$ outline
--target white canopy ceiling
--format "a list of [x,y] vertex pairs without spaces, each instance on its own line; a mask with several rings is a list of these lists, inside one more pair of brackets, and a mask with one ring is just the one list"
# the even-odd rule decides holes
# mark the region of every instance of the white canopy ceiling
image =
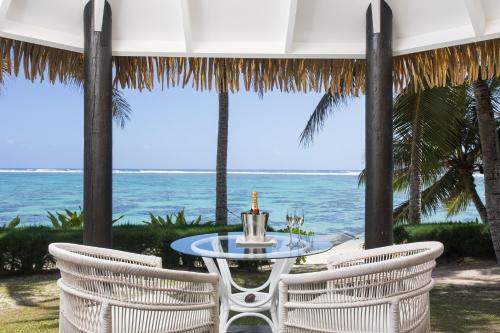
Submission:
[[[365,14],[371,0],[108,0],[112,9],[114,55],[127,56],[155,55],[160,56],[271,57],[310,58],[363,58],[365,51]],[[403,54],[500,37],[500,0],[387,0],[394,13],[394,54]],[[88,0],[0,0],[0,36],[74,51],[83,52],[83,9]]]

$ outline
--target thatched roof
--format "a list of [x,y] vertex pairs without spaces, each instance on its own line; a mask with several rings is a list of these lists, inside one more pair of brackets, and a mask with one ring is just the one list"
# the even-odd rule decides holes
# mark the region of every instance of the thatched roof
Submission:
[[[239,58],[196,58],[174,57],[128,57],[114,56],[113,60],[114,68],[114,83],[121,88],[152,89],[159,86],[163,89],[173,86],[192,87],[198,90],[218,90],[220,86],[234,92],[241,90],[264,92],[275,90],[286,92],[320,92],[329,89],[333,92],[344,91],[353,95],[364,91],[366,62],[362,59],[261,59]],[[455,85],[480,77],[485,79],[500,75],[500,38],[486,41],[403,55],[394,57],[393,73],[395,90],[401,90],[410,80],[417,83],[416,87],[428,86],[432,87],[446,85],[448,81]],[[5,64],[15,76],[22,75],[27,79],[34,81],[47,79],[51,82],[62,81],[81,80],[83,71],[83,54],[0,37],[0,53]],[[221,80],[225,71],[228,80]]]

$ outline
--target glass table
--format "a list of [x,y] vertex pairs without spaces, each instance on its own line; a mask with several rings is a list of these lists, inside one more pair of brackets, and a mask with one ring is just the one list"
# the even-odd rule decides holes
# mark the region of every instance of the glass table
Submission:
[[[346,241],[346,237],[342,235],[338,236],[300,236],[283,233],[270,232],[265,235],[275,239],[274,245],[265,247],[242,245],[236,240],[244,238],[242,232],[231,232],[227,233],[198,235],[184,238],[174,241],[170,246],[175,250],[181,253],[194,256],[201,256],[209,272],[218,274],[220,281],[220,320],[219,325],[221,333],[226,332],[232,322],[242,317],[248,316],[259,317],[269,324],[273,332],[277,332],[277,319],[278,287],[280,275],[289,273],[297,257],[313,255],[327,251],[333,247]],[[233,280],[227,260],[269,260],[273,263],[270,275],[264,284],[256,288],[246,288],[239,285]],[[256,297],[252,302],[246,302],[245,299],[250,293]],[[229,320],[229,311],[239,312]],[[261,313],[268,311],[271,315],[271,319]]]

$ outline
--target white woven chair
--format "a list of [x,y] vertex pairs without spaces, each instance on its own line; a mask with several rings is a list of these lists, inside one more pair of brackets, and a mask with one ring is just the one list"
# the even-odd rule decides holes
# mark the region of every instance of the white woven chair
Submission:
[[55,257],[57,266],[61,272],[61,279],[57,282],[60,289],[60,332],[67,333],[137,333],[141,332],[217,333],[219,317],[218,277],[214,274],[197,273],[162,269],[160,258],[100,248],[64,243],[54,243],[49,246],[49,252]]
[[436,242],[421,242],[346,253],[331,258],[328,263],[329,271],[300,274],[281,275],[279,301],[280,333],[329,332],[430,332],[429,292],[434,284],[431,274],[435,264],[435,259],[440,256],[443,250],[443,244]]

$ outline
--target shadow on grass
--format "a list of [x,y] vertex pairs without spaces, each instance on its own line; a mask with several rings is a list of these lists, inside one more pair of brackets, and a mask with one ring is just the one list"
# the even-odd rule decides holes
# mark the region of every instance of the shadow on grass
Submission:
[[27,277],[10,278],[0,281],[4,285],[8,295],[13,300],[14,300],[17,306],[34,307],[52,307],[57,305],[59,298],[59,292],[56,285],[56,280],[59,278],[57,274],[46,274]]
[[435,332],[452,332],[456,333],[483,332],[500,332],[500,286],[495,288],[489,287],[464,286],[460,285],[450,286],[442,286],[438,285],[431,292],[431,326]]

